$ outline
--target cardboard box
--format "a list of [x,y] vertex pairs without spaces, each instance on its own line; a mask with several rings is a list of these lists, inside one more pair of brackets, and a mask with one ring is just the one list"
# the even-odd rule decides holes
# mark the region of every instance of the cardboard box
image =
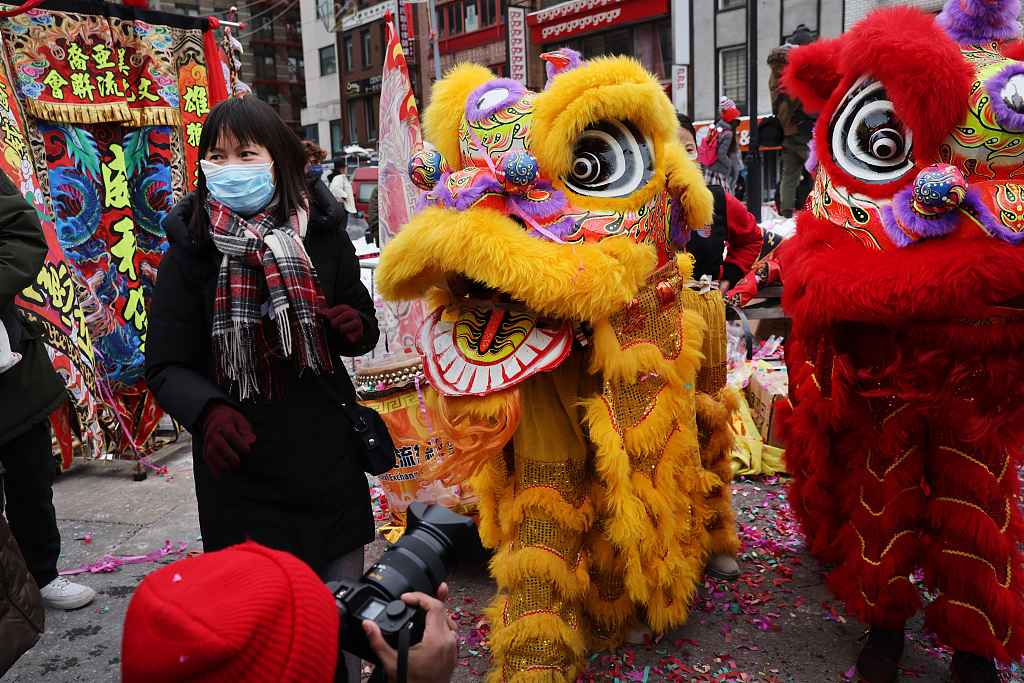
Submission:
[[788,395],[788,374],[784,365],[762,362],[751,376],[747,389],[747,395],[752,417],[766,445],[783,447],[778,435],[778,421],[775,417],[774,403]]

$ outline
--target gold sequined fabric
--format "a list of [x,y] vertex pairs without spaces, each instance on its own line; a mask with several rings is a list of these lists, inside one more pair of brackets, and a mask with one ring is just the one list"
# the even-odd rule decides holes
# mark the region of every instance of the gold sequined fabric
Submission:
[[505,623],[509,624],[526,615],[539,612],[553,613],[560,617],[562,621],[575,629],[577,625],[577,611],[576,602],[563,600],[551,582],[537,577],[529,577],[522,584],[511,591],[505,605],[504,616]]
[[647,284],[630,304],[608,318],[621,348],[625,349],[640,343],[654,343],[666,359],[673,359],[679,354],[680,334],[680,303],[679,299],[682,283],[677,266],[673,261],[651,275]]
[[724,301],[720,290],[714,288],[704,293],[685,287],[680,294],[680,301],[683,309],[696,312],[706,323],[707,331],[704,337],[701,351],[704,359],[697,376],[696,390],[717,397],[724,388],[727,380],[727,339]]
[[617,430],[621,433],[633,428],[642,422],[654,409],[658,401],[659,395],[667,382],[658,377],[651,376],[642,378],[637,382],[629,382],[622,380],[604,383],[604,395],[612,409],[614,423]]
[[517,495],[532,487],[546,487],[558,491],[567,502],[575,507],[579,507],[585,496],[586,461],[578,459],[571,459],[563,461],[540,461],[520,456],[515,462],[516,482],[515,491]]
[[528,517],[518,526],[512,546],[512,553],[528,547],[537,547],[549,550],[565,560],[570,569],[575,569],[579,562],[582,549],[582,536],[577,532],[573,532],[553,520],[536,517]]
[[546,640],[535,640],[531,639],[517,646],[506,655],[504,666],[504,680],[510,680],[515,674],[532,669],[554,669],[563,673],[570,670],[572,659],[568,652],[560,645],[554,641]]

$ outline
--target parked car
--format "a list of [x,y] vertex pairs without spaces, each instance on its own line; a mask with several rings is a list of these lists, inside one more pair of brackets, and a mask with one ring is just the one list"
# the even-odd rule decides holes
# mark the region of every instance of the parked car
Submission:
[[356,169],[352,179],[353,190],[355,197],[355,202],[356,210],[363,213],[365,215],[368,211],[368,204],[371,194],[378,184],[378,166],[363,166]]

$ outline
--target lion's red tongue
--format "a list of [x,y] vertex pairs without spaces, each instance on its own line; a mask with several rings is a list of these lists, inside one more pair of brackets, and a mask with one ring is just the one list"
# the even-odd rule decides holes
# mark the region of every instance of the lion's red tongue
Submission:
[[572,334],[568,322],[541,318],[533,312],[489,306],[478,306],[462,303],[456,320],[444,320],[445,308],[438,308],[423,322],[417,342],[417,349],[424,360],[424,371],[432,386],[445,394],[455,396],[484,395],[511,387],[534,374],[558,367],[572,349]]

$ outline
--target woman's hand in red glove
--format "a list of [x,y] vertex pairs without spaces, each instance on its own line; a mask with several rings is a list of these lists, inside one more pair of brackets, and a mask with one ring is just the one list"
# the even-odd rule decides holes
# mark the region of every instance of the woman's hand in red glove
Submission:
[[323,317],[338,340],[344,343],[354,344],[362,338],[364,329],[362,319],[357,311],[350,306],[344,304],[317,311]]
[[214,477],[219,478],[239,465],[241,457],[248,455],[256,438],[249,423],[243,415],[227,404],[220,402],[211,402],[206,406],[197,423],[203,433],[203,456]]

